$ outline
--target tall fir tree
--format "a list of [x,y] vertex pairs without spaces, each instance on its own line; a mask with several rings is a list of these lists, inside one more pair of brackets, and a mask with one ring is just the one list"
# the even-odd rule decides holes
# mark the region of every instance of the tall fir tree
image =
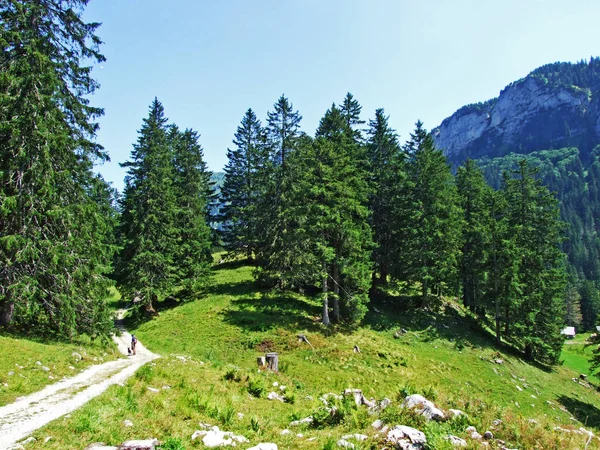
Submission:
[[292,206],[290,202],[294,182],[292,178],[293,172],[288,169],[287,161],[297,149],[304,135],[300,130],[300,123],[302,118],[298,111],[294,111],[292,104],[283,94],[274,105],[273,111],[269,112],[266,128],[268,148],[272,164],[268,167],[267,176],[266,192],[258,207],[260,212],[259,225],[264,232],[264,238],[257,255],[259,267],[259,277],[262,281],[270,284],[274,283],[282,287],[288,286],[291,280],[287,278],[291,273],[292,261],[294,250],[293,246],[292,233],[296,225],[296,216],[288,214]]
[[96,120],[103,113],[102,109],[91,106],[88,99],[98,86],[91,75],[93,63],[105,61],[99,50],[100,39],[94,34],[99,24],[85,22],[82,17],[87,0],[7,0],[0,5],[0,40],[2,44],[0,61],[0,326],[15,327],[34,333],[69,338],[81,333],[107,336],[112,328],[112,321],[104,301],[110,283],[105,275],[110,271],[113,249],[111,238],[113,224],[110,203],[112,195],[106,183],[93,173],[93,161],[109,159],[102,148],[93,141],[98,128]]
[[[323,311],[323,323],[346,321],[353,323],[360,321],[365,314],[371,267],[370,256],[373,246],[368,220],[368,184],[361,160],[365,158],[361,153],[363,149],[355,143],[338,108],[334,104],[321,120],[314,142],[304,147],[294,160],[299,162],[294,166],[297,173],[294,194],[295,215],[300,219],[295,235],[302,261],[312,264],[310,281],[319,282],[322,291]],[[333,316],[329,315],[330,299]]]
[[508,226],[514,238],[520,261],[518,275],[521,289],[513,308],[512,339],[521,346],[527,358],[551,365],[557,363],[563,343],[562,329],[564,316],[564,298],[566,285],[565,254],[559,249],[565,227],[559,218],[558,202],[536,176],[537,170],[529,166],[523,159],[510,177],[506,175],[503,189],[508,205]]
[[211,174],[204,160],[203,150],[198,141],[199,137],[198,133],[190,128],[182,132],[175,126],[171,126],[169,133],[169,138],[173,153],[173,159],[175,172],[174,185],[177,201],[177,214],[175,220],[175,225],[177,240],[174,263],[178,270],[178,275],[181,284],[186,290],[188,295],[192,295],[206,285],[210,275],[212,259],[211,249],[212,245],[211,230],[207,222],[207,209],[212,196],[211,184],[210,180]]
[[163,300],[174,292],[179,276],[176,263],[178,243],[177,219],[179,212],[177,206],[177,192],[174,184],[175,174],[173,163],[173,154],[168,137],[167,122],[162,104],[156,98],[151,104],[148,117],[143,120],[143,124],[129,161],[121,165],[128,169],[122,203],[121,231],[122,247],[118,267],[118,277],[122,292],[132,299],[137,298],[149,313],[154,313],[154,304]]
[[223,225],[222,237],[226,249],[233,255],[244,255],[251,261],[263,242],[265,233],[261,218],[266,201],[266,191],[272,171],[268,148],[266,144],[266,135],[260,123],[252,109],[248,109],[237,129],[233,142],[235,146],[233,150],[229,149],[227,153],[228,160],[225,170],[225,179],[221,192],[223,203],[221,221]]
[[456,179],[461,208],[463,213],[462,246],[460,260],[460,273],[462,288],[463,304],[474,312],[484,313],[483,301],[485,292],[486,268],[488,258],[490,231],[488,226],[490,222],[487,200],[491,197],[491,189],[485,181],[483,173],[473,160],[468,159],[458,170]]
[[345,97],[339,108],[342,116],[346,124],[346,129],[357,143],[362,143],[362,131],[358,128],[366,122],[360,118],[362,107],[350,92],[348,92]]
[[369,121],[369,128],[367,132],[366,153],[367,157],[370,189],[369,206],[371,213],[371,226],[376,247],[373,252],[373,260],[375,264],[372,280],[372,293],[374,293],[377,283],[385,283],[391,267],[396,257],[394,247],[396,224],[394,220],[393,207],[395,191],[405,176],[403,167],[404,160],[395,130],[390,128],[387,117],[383,109],[376,109],[375,118]]
[[418,282],[421,288],[422,305],[426,303],[431,291],[439,295],[455,287],[460,247],[462,221],[455,181],[445,157],[441,151],[436,149],[431,136],[419,121],[404,149],[407,160],[406,169],[407,179],[398,192],[395,209],[399,232],[396,264],[392,269],[396,277],[411,282]]

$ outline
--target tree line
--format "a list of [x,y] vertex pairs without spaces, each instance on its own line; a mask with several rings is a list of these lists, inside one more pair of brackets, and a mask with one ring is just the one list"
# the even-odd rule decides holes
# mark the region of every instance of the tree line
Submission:
[[[383,109],[378,109],[363,131],[360,105],[349,93],[339,105],[334,104],[325,113],[313,137],[300,131],[301,116],[286,97],[280,97],[267,117],[265,127],[249,108],[235,134],[233,149],[229,149],[222,194],[223,244],[232,257],[246,257],[256,265],[256,279],[264,285],[290,288],[318,287],[323,305],[322,323],[359,323],[366,311],[368,302],[382,291],[411,292],[419,290],[415,307],[429,307],[444,295],[461,297],[466,307],[494,330],[498,343],[503,340],[522,350],[529,359],[556,364],[563,341],[560,333],[565,316],[566,274],[565,256],[560,248],[565,228],[559,217],[558,201],[539,180],[536,169],[522,159],[514,170],[504,172],[499,190],[487,185],[481,167],[469,159],[454,175],[443,153],[434,146],[432,137],[419,121],[406,144],[402,146]],[[398,308],[412,307],[399,303]]]
[[[301,116],[285,96],[280,96],[263,124],[249,108],[233,138],[221,193],[223,234],[219,239],[232,257],[246,257],[256,265],[255,276],[260,285],[281,289],[315,289],[322,301],[322,324],[360,324],[370,300],[383,293],[408,293],[414,303],[397,302],[398,308],[434,307],[442,296],[456,296],[501,339],[523,351],[528,358],[550,364],[558,362],[564,313],[565,259],[559,247],[564,233],[557,202],[526,161],[520,161],[517,170],[504,173],[499,190],[490,188],[477,164],[469,160],[453,175],[448,162],[420,121],[404,146],[381,108],[366,125],[361,119],[361,105],[348,93],[339,105],[331,104],[312,137],[301,130]],[[124,296],[152,314],[157,303],[174,298],[194,298],[209,281],[213,238],[209,224],[213,192],[197,131],[170,124],[158,99],[153,100],[128,161],[124,192],[119,196],[92,170],[95,161],[109,158],[94,140],[102,110],[89,105],[88,97],[97,87],[87,63],[103,61],[94,25],[81,20],[86,0],[5,1],[0,9],[3,24],[0,87],[0,233],[0,326],[37,334],[71,338],[79,334],[108,336],[112,326],[105,297],[114,280]]]

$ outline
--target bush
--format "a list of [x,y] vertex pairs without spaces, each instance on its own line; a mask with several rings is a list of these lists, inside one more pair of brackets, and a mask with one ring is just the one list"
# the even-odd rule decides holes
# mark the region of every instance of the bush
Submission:
[[180,439],[178,438],[169,437],[164,443],[157,447],[157,450],[185,450]]
[[247,389],[250,394],[255,397],[260,398],[264,396],[266,389],[265,382],[261,379],[249,379],[248,381],[248,385]]
[[230,366],[227,370],[224,376],[224,380],[231,381],[240,382],[242,378],[240,371],[240,369],[236,366]]

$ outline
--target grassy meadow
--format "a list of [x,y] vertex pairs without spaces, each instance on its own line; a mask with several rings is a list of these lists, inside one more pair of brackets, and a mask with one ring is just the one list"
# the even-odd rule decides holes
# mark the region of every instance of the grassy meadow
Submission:
[[[201,439],[190,440],[202,422],[245,436],[251,442],[237,445],[246,448],[261,442],[274,442],[284,449],[335,449],[337,440],[348,433],[363,433],[371,437],[355,448],[380,448],[383,444],[370,424],[378,418],[389,424],[411,425],[425,432],[430,449],[452,449],[444,437],[451,433],[468,440],[470,448],[481,448],[479,442],[469,440],[464,429],[473,424],[481,434],[488,429],[509,448],[546,449],[584,449],[587,436],[553,429],[557,426],[567,429],[586,428],[600,432],[600,393],[571,380],[580,371],[570,363],[550,372],[526,363],[516,355],[499,352],[493,345],[493,339],[478,328],[460,307],[449,301],[437,311],[394,312],[394,299],[374,304],[365,320],[366,326],[355,330],[325,330],[319,323],[320,306],[316,298],[292,293],[259,290],[252,281],[252,268],[236,262],[216,266],[212,285],[201,299],[163,309],[155,320],[137,323],[130,321],[131,329],[147,347],[163,357],[140,369],[125,385],[114,386],[79,410],[34,433],[37,440],[27,445],[26,449],[84,448],[93,441],[116,445],[130,438],[168,440],[170,449],[204,448]],[[440,423],[426,423],[422,418],[398,407],[407,394],[421,393],[444,409],[457,408],[469,416]],[[391,406],[376,415],[343,400],[333,400],[336,414],[328,414],[320,397],[327,393],[341,394],[345,388],[360,388],[368,398],[392,400]],[[271,350],[279,353],[280,374],[257,369],[256,358]],[[289,422],[313,415],[314,424],[291,427]],[[273,391],[285,397],[285,402],[265,398]],[[298,340],[297,334],[305,334],[312,346]],[[587,448],[600,447],[596,438]],[[124,426],[127,419],[134,426]]]

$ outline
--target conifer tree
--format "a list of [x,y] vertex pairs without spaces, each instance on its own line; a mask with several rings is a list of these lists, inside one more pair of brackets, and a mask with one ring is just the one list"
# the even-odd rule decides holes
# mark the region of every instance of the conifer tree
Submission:
[[113,326],[104,301],[110,283],[105,275],[110,271],[113,250],[112,239],[111,190],[101,178],[93,174],[93,161],[109,159],[94,139],[98,127],[95,121],[104,111],[90,105],[88,98],[98,86],[91,76],[92,63],[105,61],[99,50],[100,39],[94,33],[100,24],[84,22],[82,16],[87,0],[7,0],[0,5],[0,40],[2,44],[0,61],[0,326],[20,327],[34,333],[68,338],[84,332],[92,336],[108,336]]
[[361,319],[366,311],[367,295],[371,268],[370,257],[372,243],[368,220],[368,187],[366,175],[360,163],[362,149],[356,145],[338,108],[334,104],[321,120],[314,142],[302,147],[294,161],[295,173],[294,194],[295,215],[300,218],[295,235],[302,261],[309,265],[308,271],[312,271],[311,281],[319,282],[322,291],[323,309],[323,324],[330,325],[329,299],[332,299],[334,323],[343,320],[355,323]]
[[131,160],[121,165],[128,169],[122,203],[122,213],[120,234],[122,239],[122,248],[119,260],[118,276],[123,293],[131,298],[137,298],[146,308],[149,313],[154,313],[153,303],[160,301],[173,294],[179,275],[176,264],[178,240],[177,218],[178,214],[176,189],[174,185],[175,173],[173,162],[173,154],[167,134],[167,122],[162,104],[156,99],[151,104],[148,117],[143,120],[143,124],[131,154]]
[[458,170],[456,178],[461,208],[463,212],[462,248],[460,260],[460,272],[464,305],[474,311],[484,312],[482,303],[484,295],[486,275],[486,268],[488,256],[490,231],[488,227],[490,221],[487,200],[491,195],[491,189],[486,183],[482,171],[473,160],[468,159]]
[[385,283],[391,267],[396,257],[394,245],[396,226],[393,213],[395,190],[405,175],[402,168],[403,157],[396,133],[389,125],[383,109],[376,109],[375,118],[369,122],[368,136],[366,146],[370,189],[369,206],[371,213],[371,226],[376,247],[373,253],[373,260],[375,264],[373,275],[373,290],[376,283]]
[[268,112],[267,129],[268,142],[272,157],[275,164],[285,169],[286,159],[290,152],[294,150],[296,142],[300,135],[300,124],[302,117],[298,111],[294,111],[292,104],[283,94],[274,105],[273,111]]
[[175,218],[175,224],[177,243],[174,261],[182,285],[191,295],[206,284],[210,274],[212,260],[211,247],[211,230],[207,223],[207,208],[212,195],[210,180],[211,174],[204,161],[203,149],[198,142],[199,136],[194,130],[188,129],[182,132],[175,126],[171,126],[169,134],[170,144],[172,148],[175,173],[174,184],[177,201],[177,214]]
[[357,127],[365,123],[365,121],[360,119],[362,108],[358,101],[353,96],[350,92],[348,92],[339,108],[342,116],[346,124],[346,128],[351,134],[355,141],[359,144],[362,140],[362,133]]
[[559,220],[558,202],[548,190],[535,176],[537,170],[530,167],[524,159],[510,177],[506,178],[503,189],[507,200],[509,228],[514,237],[520,260],[519,269],[519,280],[521,287],[521,293],[513,307],[515,311],[512,329],[512,336],[522,347],[527,358],[552,365],[557,363],[563,343],[563,337],[560,333],[563,325],[564,311],[564,299],[566,284],[566,273],[564,265],[564,254],[560,249],[564,224]]
[[222,234],[225,247],[233,255],[244,255],[251,261],[264,239],[264,230],[261,219],[264,210],[269,177],[271,170],[265,132],[252,109],[248,109],[238,127],[233,141],[235,148],[227,152],[228,162],[225,168],[225,180],[221,191],[223,205],[221,220],[223,224],[223,230]]
[[435,148],[430,134],[423,128],[423,124],[419,121],[404,149],[407,160],[406,168],[407,178],[398,195],[395,209],[398,220],[399,236],[397,242],[402,246],[395,250],[398,258],[393,269],[397,278],[421,284],[422,300],[424,305],[432,288],[439,295],[447,288],[455,286],[460,246],[460,239],[462,222],[456,187],[450,168],[443,153]]

